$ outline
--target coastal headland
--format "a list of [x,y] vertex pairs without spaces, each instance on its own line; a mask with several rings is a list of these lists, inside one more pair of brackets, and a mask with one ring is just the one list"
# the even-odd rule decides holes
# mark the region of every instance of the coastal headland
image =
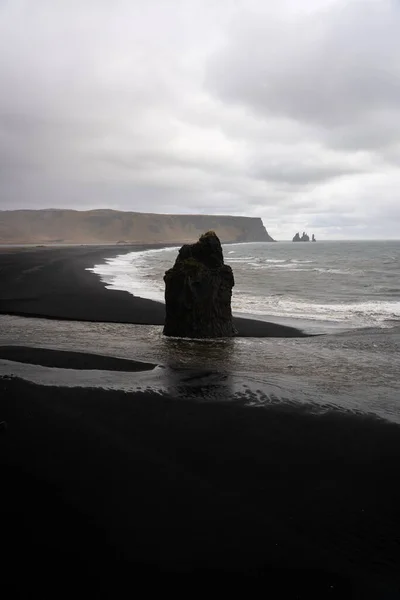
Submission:
[[144,213],[99,209],[87,211],[81,211],[65,209],[45,209],[35,210],[0,211],[0,244],[118,244],[123,245],[132,243],[159,244],[194,242],[206,230],[216,230],[222,242],[270,242],[274,241],[265,228],[261,218],[225,215],[166,214]]

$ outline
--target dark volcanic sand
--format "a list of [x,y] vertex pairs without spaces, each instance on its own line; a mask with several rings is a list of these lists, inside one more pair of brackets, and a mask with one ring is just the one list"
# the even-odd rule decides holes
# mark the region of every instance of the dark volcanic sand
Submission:
[[147,393],[127,394],[113,391],[43,387],[16,379],[4,378],[0,380],[0,419],[8,423],[0,429],[0,455],[2,515],[2,547],[7,549],[3,572],[9,574],[14,566],[28,579],[31,571],[63,572],[68,581],[79,573],[94,574],[94,584],[101,585],[104,577],[125,574],[132,580],[161,572],[196,572],[199,584],[211,576],[224,576],[225,586],[235,585],[233,574],[264,576],[263,591],[270,598],[397,598],[400,560],[400,490],[397,474],[400,462],[400,427],[370,418],[331,412],[315,417],[304,409],[282,406],[246,409],[239,404],[201,403]]
[[[76,247],[19,249],[3,250],[0,254],[0,314],[10,314],[24,316],[85,321],[109,322],[163,325],[165,312],[163,303],[132,296],[127,292],[106,289],[99,277],[86,269],[102,262],[106,259],[125,253],[150,248],[143,246],[103,246],[99,247],[80,246]],[[291,327],[235,317],[234,322],[240,336],[251,337],[301,337],[305,335],[300,331]]]
[[[40,386],[13,378],[0,378],[0,540],[6,555],[2,560],[3,587],[23,581],[32,588],[32,576],[46,582],[60,574],[55,590],[72,580],[80,585],[79,576],[89,577],[92,590],[103,586],[110,577],[116,582],[126,574],[132,592],[140,580],[164,582],[165,573],[195,573],[196,587],[219,576],[226,590],[236,585],[237,574],[264,576],[262,592],[270,598],[375,598],[399,598],[400,532],[400,427],[369,417],[329,411],[320,416],[285,404],[263,408],[244,408],[239,401],[201,403],[187,398],[184,385],[179,399],[148,392],[125,393],[113,391]],[[97,276],[84,269],[135,247],[73,247],[0,252],[0,313],[93,321],[163,324],[164,305],[105,288]],[[111,357],[13,347],[5,350],[6,358],[65,368],[97,368],[104,359],[103,368],[126,365]],[[299,336],[298,330],[256,321],[235,320],[241,336]]]
[[149,363],[118,358],[109,356],[79,352],[64,351],[40,348],[17,346],[0,346],[0,358],[12,361],[51,367],[66,369],[89,370],[101,370],[131,372],[146,371],[154,368],[156,364]]

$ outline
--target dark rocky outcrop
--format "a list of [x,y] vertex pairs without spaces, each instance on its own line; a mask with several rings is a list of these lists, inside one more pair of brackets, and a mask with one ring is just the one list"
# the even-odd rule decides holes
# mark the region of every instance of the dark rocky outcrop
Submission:
[[224,264],[223,254],[220,241],[215,232],[209,231],[201,236],[198,243],[181,246],[174,266],[166,272],[164,277],[165,285],[166,316],[163,334],[169,336],[200,338],[230,337],[236,334],[232,319],[231,304],[232,289],[234,285],[234,279],[231,267]]
[[312,234],[312,242],[316,242],[317,241],[314,234]]
[[309,242],[310,240],[309,235],[304,232],[303,231],[301,238],[300,236],[298,232],[297,232],[293,238],[292,242]]

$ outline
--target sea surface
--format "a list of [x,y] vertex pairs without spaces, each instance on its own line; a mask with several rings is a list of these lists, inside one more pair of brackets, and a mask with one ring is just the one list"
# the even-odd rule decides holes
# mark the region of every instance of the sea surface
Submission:
[[[40,384],[96,387],[169,393],[183,400],[242,402],[249,408],[277,403],[306,407],[317,415],[329,410],[366,414],[400,424],[400,242],[318,242],[305,244],[283,243],[236,244],[224,246],[225,261],[232,266],[236,282],[233,294],[234,313],[295,325],[311,332],[324,334],[305,338],[241,338],[214,340],[187,340],[163,337],[162,327],[111,323],[88,323],[39,319],[0,315],[0,343],[90,352],[152,362],[158,365],[152,372],[134,373],[57,369],[0,360],[0,375],[17,375]],[[163,300],[163,274],[174,262],[178,248],[126,253],[92,269],[111,289],[126,290],[135,295],[158,300]]]
[[[223,247],[225,262],[232,266],[235,279],[232,300],[232,309],[235,314],[293,324],[311,331],[327,331],[332,328],[389,327],[400,321],[400,241],[375,241],[363,242],[342,242],[295,243],[291,242],[230,244]],[[109,260],[93,269],[110,289],[125,290],[135,295],[160,301],[164,300],[164,272],[174,264],[178,248],[168,248],[126,254]]]

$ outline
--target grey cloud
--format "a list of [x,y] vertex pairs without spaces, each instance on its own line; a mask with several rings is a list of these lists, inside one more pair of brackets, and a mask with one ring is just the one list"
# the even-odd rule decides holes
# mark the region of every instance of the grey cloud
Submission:
[[[263,217],[267,226],[278,239],[311,222],[322,232],[345,230],[352,236],[360,229],[341,218],[352,213],[375,236],[378,221],[394,231],[396,227],[399,182],[397,141],[400,135],[398,68],[398,7],[384,0],[378,3],[332,0],[283,1],[275,6],[260,0],[195,0],[163,2],[159,0],[37,0],[0,3],[0,208],[46,207],[111,208],[152,212],[243,214]],[[323,4],[324,12],[315,12]]]
[[302,15],[287,22],[262,14],[253,14],[237,23],[224,49],[208,63],[208,87],[226,101],[241,103],[262,116],[282,115],[320,128],[319,137],[329,140],[332,134],[334,144],[364,147],[373,146],[377,137],[380,144],[392,141],[400,131],[398,126],[400,98],[400,38],[398,34],[400,26],[400,4],[387,0],[377,2],[368,0],[361,2],[335,3],[317,13]]
[[268,181],[282,182],[288,185],[296,185],[305,186],[333,179],[341,176],[355,174],[354,168],[348,168],[336,166],[310,165],[304,166],[300,164],[296,165],[267,166],[262,166],[252,170],[252,175],[257,178],[264,179]]
[[311,227],[322,228],[331,226],[333,222],[336,228],[340,228],[357,227],[360,223],[361,219],[359,214],[349,214],[343,213],[339,215],[335,213],[325,213],[327,214],[314,216],[309,220],[309,224]]

